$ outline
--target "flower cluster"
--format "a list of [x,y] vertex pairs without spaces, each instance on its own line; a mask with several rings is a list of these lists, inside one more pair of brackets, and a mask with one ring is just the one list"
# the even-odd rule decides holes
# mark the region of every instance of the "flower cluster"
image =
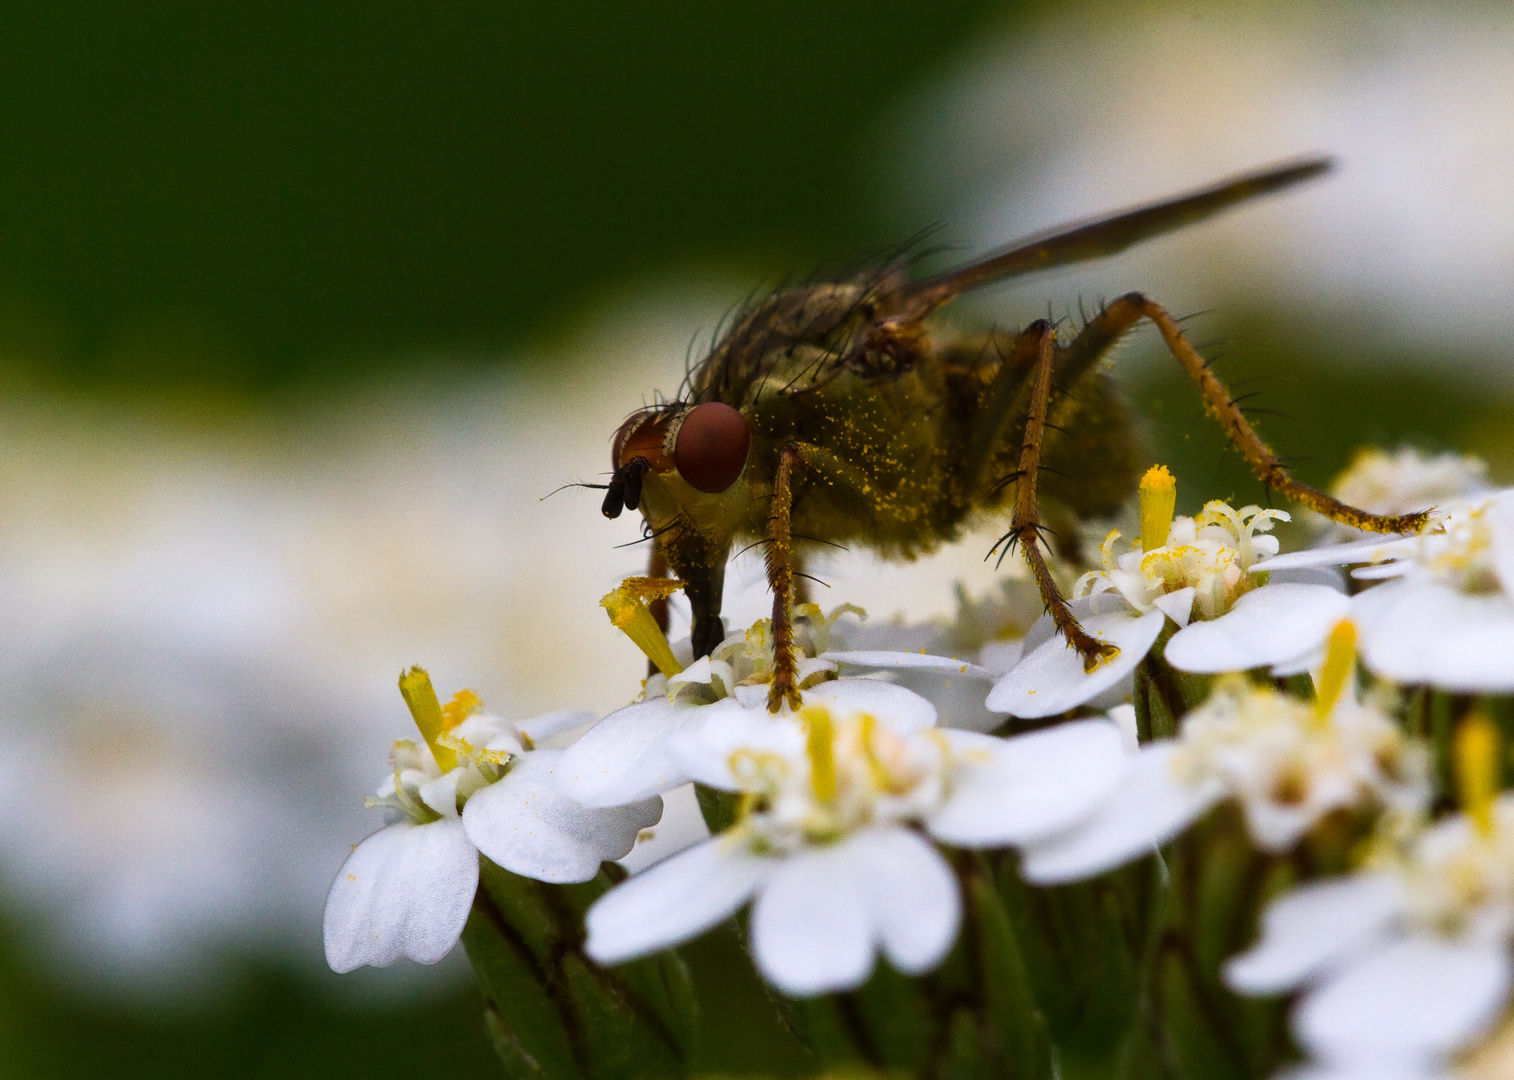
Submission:
[[[398,742],[375,800],[393,822],[355,848],[332,889],[325,923],[332,967],[437,959],[459,939],[480,885],[480,857],[511,874],[548,883],[590,882],[660,820],[664,797],[693,784],[710,835],[630,875],[603,875],[567,948],[607,968],[662,953],[738,916],[759,973],[786,997],[803,999],[862,988],[882,961],[902,975],[972,971],[982,984],[951,999],[990,1002],[1011,966],[1027,1016],[1041,1016],[1029,950],[989,947],[995,932],[1064,934],[1072,915],[1050,915],[1065,894],[1042,888],[1100,878],[1121,918],[1147,921],[1116,945],[1124,971],[1161,971],[1163,949],[1214,966],[1182,992],[1198,995],[1207,984],[1251,997],[1297,992],[1289,1042],[1241,1069],[1268,1070],[1300,1051],[1326,1076],[1433,1076],[1488,1048],[1514,988],[1514,793],[1503,793],[1505,725],[1514,728],[1514,492],[1485,489],[1480,468],[1381,456],[1361,459],[1341,490],[1375,484],[1374,503],[1393,510],[1427,486],[1448,496],[1419,535],[1362,539],[1318,532],[1319,546],[1280,554],[1281,511],[1209,501],[1194,517],[1176,515],[1176,480],[1160,467],[1141,480],[1138,536],[1111,531],[1069,595],[1082,627],[1118,650],[1090,671],[1044,617],[1008,650],[995,633],[897,632],[893,640],[974,641],[965,657],[875,648],[889,636],[863,631],[858,608],[794,607],[797,700],[769,711],[776,659],[768,621],[732,633],[708,655],[694,660],[687,641],[669,642],[647,608],[678,583],[632,578],[604,600],[609,614],[655,665],[636,700],[600,719],[564,712],[513,722],[489,715],[466,690],[442,707],[418,668],[400,680],[423,740]],[[1245,854],[1249,886],[1205,891],[1209,843]],[[1135,1008],[1128,1038],[1174,1054],[1183,1025],[1152,1036]],[[1236,939],[1198,949],[1187,921],[1235,927]],[[1132,867],[1166,850],[1179,860],[1153,879]],[[1047,1039],[1044,1061],[1061,1053],[1039,1019],[1017,1047]],[[948,961],[972,924],[971,960]],[[1151,887],[1170,889],[1181,903],[1149,903]],[[1207,1002],[1196,1015],[1216,1017],[1230,1006]]]

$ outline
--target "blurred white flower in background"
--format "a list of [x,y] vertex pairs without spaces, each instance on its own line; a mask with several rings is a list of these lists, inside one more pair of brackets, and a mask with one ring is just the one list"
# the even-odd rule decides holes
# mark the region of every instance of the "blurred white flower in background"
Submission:
[[[1039,315],[1050,298],[1060,307],[1140,288],[1188,311],[1250,296],[1371,341],[1401,340],[1443,357],[1448,350],[1480,352],[1482,374],[1509,383],[1514,373],[1502,359],[1514,318],[1514,220],[1506,211],[1514,181],[1514,23],[1498,3],[1429,6],[1405,3],[1129,5],[1106,2],[1056,6],[1008,34],[984,38],[882,138],[899,179],[890,199],[903,229],[939,219],[977,251],[1056,224],[1163,197],[1263,164],[1318,151],[1338,156],[1339,171],[1322,182],[1140,248],[1130,255],[1021,286],[1025,310]],[[1003,294],[986,301],[1002,316]]]

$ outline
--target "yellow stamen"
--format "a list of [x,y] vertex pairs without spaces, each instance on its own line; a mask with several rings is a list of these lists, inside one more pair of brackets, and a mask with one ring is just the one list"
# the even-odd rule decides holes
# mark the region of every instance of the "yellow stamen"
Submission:
[[1343,619],[1333,627],[1327,639],[1325,661],[1316,679],[1315,715],[1317,723],[1323,726],[1353,679],[1354,674],[1357,632],[1354,623],[1349,619]]
[[1459,796],[1462,807],[1483,836],[1491,835],[1494,823],[1493,810],[1499,787],[1500,771],[1500,735],[1496,725],[1486,714],[1476,713],[1464,720],[1456,733],[1453,754]]
[[874,785],[879,791],[888,791],[892,786],[892,777],[879,758],[874,743],[877,726],[876,718],[871,714],[861,714],[859,736],[862,750]]
[[834,725],[830,714],[824,707],[809,706],[801,709],[799,716],[806,729],[807,735],[806,749],[811,768],[811,785],[818,802],[829,803],[834,799],[837,792],[837,783],[834,742]]
[[469,717],[481,711],[484,703],[475,692],[465,688],[457,692],[449,702],[441,708],[446,731],[451,731]]
[[624,580],[616,590],[602,598],[601,604],[608,612],[612,622],[633,641],[664,675],[670,677],[682,671],[683,667],[674,656],[666,636],[647,607],[648,602],[665,599],[684,585],[682,581],[666,578],[632,577]]
[[1142,550],[1149,552],[1166,545],[1173,518],[1176,499],[1176,489],[1175,478],[1165,466],[1155,465],[1146,472],[1139,485],[1141,532]]
[[414,666],[400,676],[399,689],[419,730],[443,772],[449,771],[456,766],[456,752],[438,742],[447,729],[446,720],[428,674],[424,669]]

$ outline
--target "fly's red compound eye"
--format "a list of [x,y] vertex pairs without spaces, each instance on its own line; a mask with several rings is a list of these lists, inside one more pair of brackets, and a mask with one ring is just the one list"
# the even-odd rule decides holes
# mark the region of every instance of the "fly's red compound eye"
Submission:
[[706,402],[693,408],[684,419],[677,433],[674,460],[679,473],[686,482],[699,491],[712,494],[721,493],[731,487],[743,470],[750,446],[750,431],[745,419],[738,410],[720,402]]

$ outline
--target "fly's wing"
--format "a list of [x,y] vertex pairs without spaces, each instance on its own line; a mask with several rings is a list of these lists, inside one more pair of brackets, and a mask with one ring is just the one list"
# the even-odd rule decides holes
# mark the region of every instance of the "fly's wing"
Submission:
[[1245,201],[1269,194],[1324,174],[1333,166],[1329,158],[1310,158],[1245,174],[1188,194],[1093,221],[1065,226],[1029,237],[978,261],[916,282],[902,289],[891,306],[894,317],[909,320],[922,318],[963,292],[991,282],[1037,271],[1113,255],[1141,241],[1195,223]]

